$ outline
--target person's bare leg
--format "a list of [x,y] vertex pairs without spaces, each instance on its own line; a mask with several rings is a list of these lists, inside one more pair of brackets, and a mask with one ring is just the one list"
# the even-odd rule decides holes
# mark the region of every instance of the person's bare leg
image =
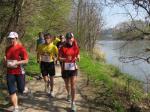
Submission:
[[45,92],[47,92],[48,80],[49,80],[48,76],[44,76],[43,78],[45,83]]
[[68,95],[70,95],[70,84],[69,86],[70,79],[68,78],[64,78],[65,86],[66,90]]
[[75,103],[76,97],[76,82],[77,76],[72,76],[70,81],[71,85],[71,99],[72,97],[71,102],[71,110],[76,111],[76,107]]
[[10,99],[14,107],[14,108],[18,108],[18,98],[15,92],[14,94],[10,95]]
[[77,76],[73,76],[70,78],[71,88],[71,96],[72,100],[70,101],[75,102],[75,98],[76,88],[76,82]]
[[53,91],[54,85],[54,76],[50,76],[50,83],[51,91]]

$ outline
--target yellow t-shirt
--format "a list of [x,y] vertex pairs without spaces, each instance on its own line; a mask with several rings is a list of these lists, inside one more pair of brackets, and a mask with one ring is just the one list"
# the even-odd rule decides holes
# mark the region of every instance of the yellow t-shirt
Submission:
[[60,42],[60,40],[57,36],[53,41],[53,44],[56,45],[57,45],[58,42]]
[[54,61],[54,57],[58,55],[58,50],[56,46],[52,43],[48,44],[49,45],[45,44],[40,44],[38,47],[37,51],[40,56],[41,60],[41,61],[46,62],[53,62]]

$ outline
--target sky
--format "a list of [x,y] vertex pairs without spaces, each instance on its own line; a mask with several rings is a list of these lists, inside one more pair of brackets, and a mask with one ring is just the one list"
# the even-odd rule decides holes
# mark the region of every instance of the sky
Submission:
[[[120,23],[126,21],[130,20],[130,17],[125,14],[127,10],[133,15],[134,15],[135,17],[136,13],[132,6],[130,6],[126,7],[126,11],[125,8],[117,6],[113,6],[115,7],[104,7],[103,12],[102,16],[103,15],[105,25],[104,28],[111,28]],[[139,15],[139,16],[135,18],[139,19],[143,19],[145,14],[146,13],[142,10],[140,10]]]

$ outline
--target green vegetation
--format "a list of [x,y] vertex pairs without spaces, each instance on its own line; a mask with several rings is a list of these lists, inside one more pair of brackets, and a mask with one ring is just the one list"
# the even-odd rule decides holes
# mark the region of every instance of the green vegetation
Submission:
[[36,75],[40,74],[40,70],[39,65],[36,60],[36,56],[33,54],[29,54],[29,62],[25,67],[25,69],[26,73],[30,76],[38,76]]
[[[133,80],[137,81],[135,79],[130,76],[126,74],[121,73],[121,71],[117,68],[111,65],[109,65],[104,62],[98,61],[92,58],[92,54],[91,56],[89,53],[82,51],[81,54],[81,61],[79,63],[80,69],[85,73],[91,77],[95,78],[95,79],[100,81],[101,80],[103,81],[111,87],[114,82],[119,84],[120,85],[124,85],[125,83],[126,82],[122,80],[128,79],[129,80]],[[119,77],[119,81],[118,79]]]
[[109,71],[107,66],[106,68],[107,65],[103,63],[100,63],[95,60],[91,59],[93,58],[85,52],[81,52],[81,61],[79,63],[80,68],[83,72],[84,70],[84,73],[90,76],[91,77],[92,77],[97,80],[102,80],[109,85],[112,85],[112,81],[110,80],[109,75],[105,75],[107,74],[111,74],[112,72],[110,69]]
[[[31,6],[36,9],[31,9],[33,8],[29,7],[29,9],[24,12],[27,16],[25,18],[27,19],[28,16],[28,21],[26,25],[25,33],[24,38],[21,39],[28,48],[31,49],[36,46],[36,41],[39,32],[49,32],[53,35],[57,35],[62,34],[67,31],[68,31],[68,27],[69,21],[68,19],[70,14],[72,4],[71,4],[70,0],[53,0],[49,1],[49,0],[40,1],[40,0],[37,2],[33,0],[31,0],[29,4],[34,6]],[[29,15],[27,13],[29,10],[30,8],[30,13],[33,13]]]
[[[79,63],[80,70],[89,77],[90,81],[94,82],[96,85],[100,85],[100,83],[102,83],[104,84],[106,88],[107,88],[112,92],[107,92],[104,94],[110,94],[113,99],[113,104],[112,104],[117,110],[117,112],[125,112],[123,111],[122,110],[124,105],[125,107],[126,103],[130,104],[131,102],[134,103],[138,103],[142,100],[143,96],[143,92],[141,83],[137,80],[127,74],[125,74],[121,73],[119,69],[111,65],[109,65],[104,62],[98,61],[92,58],[92,57],[89,53],[82,51],[81,54],[81,60]],[[123,95],[124,97],[121,96]]]
[[146,34],[150,34],[148,33],[150,28],[149,25],[147,25],[144,21],[140,20],[132,20],[134,21],[129,21],[123,22],[119,24],[114,28],[113,29],[113,37],[116,37],[116,39],[127,40],[137,40],[144,39],[148,39],[149,36]]

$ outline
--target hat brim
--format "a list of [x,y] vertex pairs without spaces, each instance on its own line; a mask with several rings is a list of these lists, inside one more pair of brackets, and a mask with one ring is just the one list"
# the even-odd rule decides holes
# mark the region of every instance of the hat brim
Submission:
[[10,39],[16,38],[18,37],[6,37]]

